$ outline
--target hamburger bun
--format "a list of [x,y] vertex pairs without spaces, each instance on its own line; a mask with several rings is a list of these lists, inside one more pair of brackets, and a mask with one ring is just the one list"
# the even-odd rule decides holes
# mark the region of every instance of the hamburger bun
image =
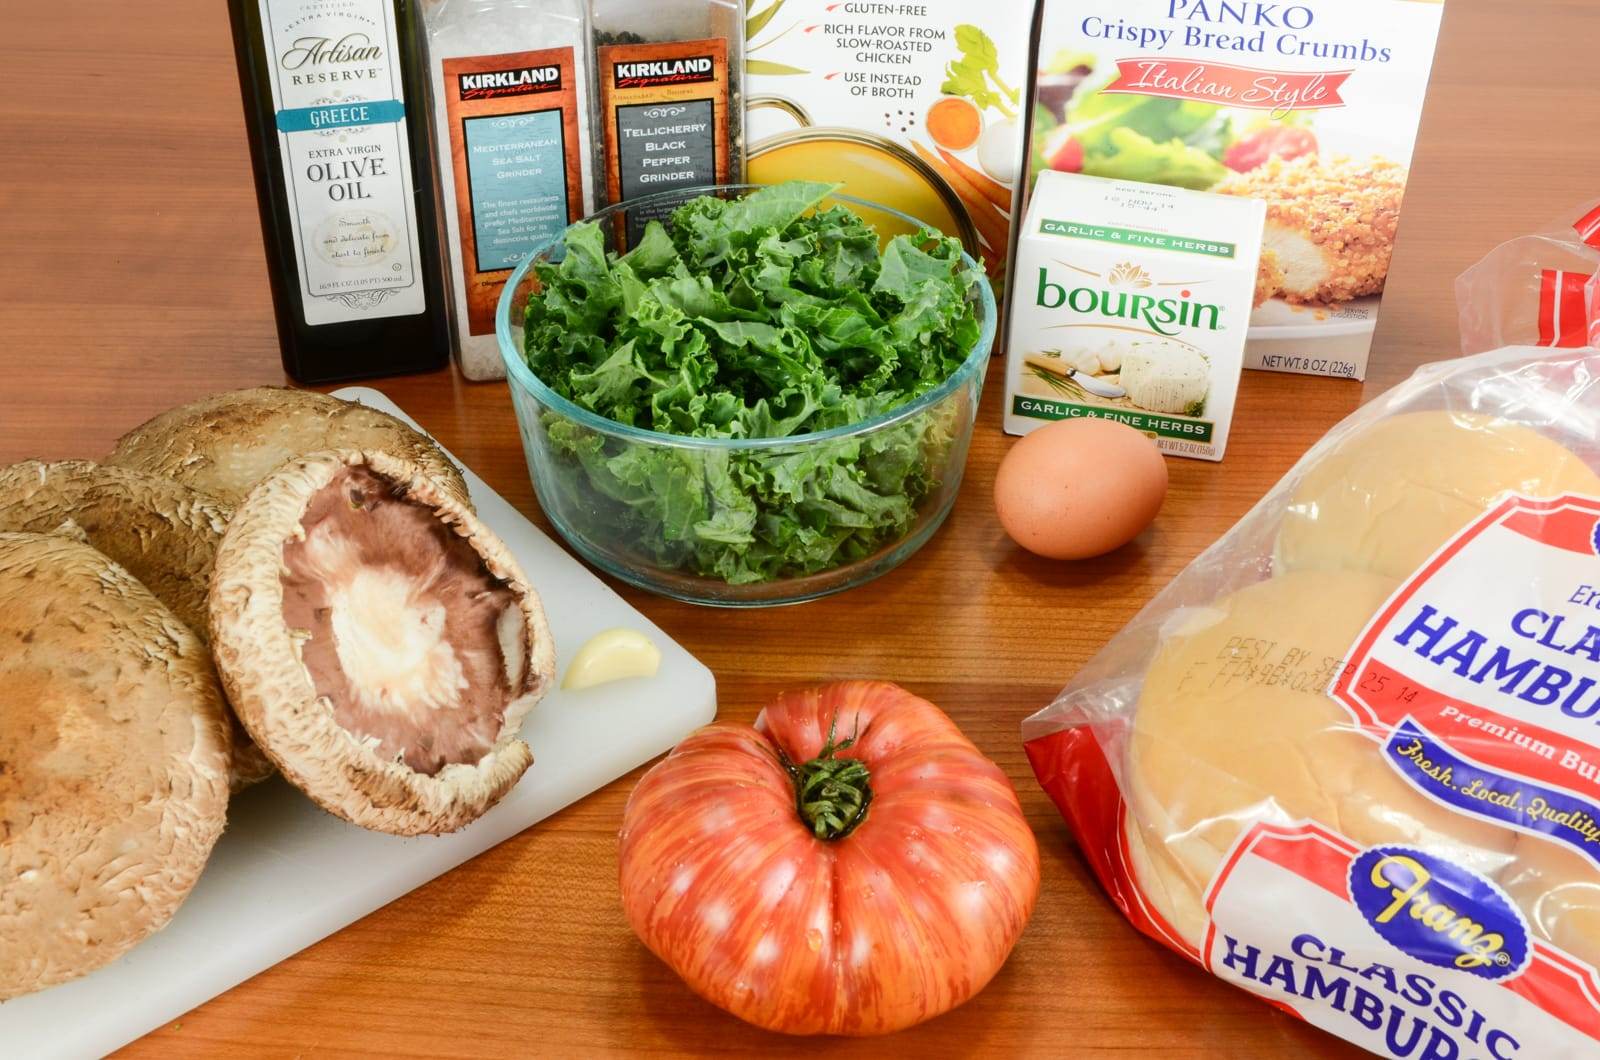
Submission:
[[1574,452],[1527,427],[1476,413],[1431,411],[1392,416],[1361,430],[1314,463],[1293,487],[1278,533],[1275,554],[1277,570],[1356,570],[1400,580],[1419,570],[1438,549],[1509,492],[1544,498],[1571,492],[1600,497],[1600,478]]
[[1194,893],[1173,898],[1170,905],[1199,899],[1233,844],[1258,821],[1289,825],[1304,819],[1317,821],[1361,845],[1404,843],[1418,845],[1488,874],[1506,865],[1514,834],[1433,803],[1399,777],[1382,757],[1380,743],[1364,732],[1326,691],[1362,629],[1394,590],[1395,582],[1372,574],[1308,570],[1253,584],[1206,607],[1181,611],[1145,677],[1133,721],[1124,778],[1128,802],[1146,829],[1146,842],[1159,845]]
[[1500,881],[1538,936],[1591,965],[1600,968],[1600,867],[1570,847],[1540,837],[1519,835],[1514,851],[1515,863],[1505,871]]

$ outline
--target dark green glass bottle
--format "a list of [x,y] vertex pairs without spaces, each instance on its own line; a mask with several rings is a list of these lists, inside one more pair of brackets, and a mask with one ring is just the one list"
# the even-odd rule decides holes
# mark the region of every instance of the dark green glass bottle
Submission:
[[449,343],[426,115],[425,77],[413,0],[228,0],[284,367],[298,382],[316,383],[442,368],[448,361]]

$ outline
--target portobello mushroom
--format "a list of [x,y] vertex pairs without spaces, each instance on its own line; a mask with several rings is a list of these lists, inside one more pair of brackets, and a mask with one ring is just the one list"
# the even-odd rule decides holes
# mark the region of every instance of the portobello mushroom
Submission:
[[510,789],[532,763],[531,750],[517,735],[525,717],[554,681],[554,647],[539,598],[499,539],[420,467],[387,453],[348,451],[299,457],[267,476],[236,511],[219,548],[210,599],[212,646],[230,700],[250,734],[288,779],[327,810],[369,829],[407,835],[454,831],[482,815]]
[[344,449],[385,451],[414,464],[458,504],[472,508],[462,473],[431,440],[389,414],[319,393],[283,387],[258,387],[221,393],[160,414],[121,437],[103,462],[167,476],[237,507],[255,484],[289,459],[312,452]]
[[[208,637],[207,595],[216,550],[232,509],[214,498],[165,477],[131,469],[78,461],[47,463],[28,461],[0,469],[0,532],[66,533],[113,559],[145,586],[204,642]],[[229,716],[233,751],[233,789],[237,791],[272,776],[273,766]]]
[[224,826],[229,792],[229,746],[222,694],[204,644],[128,571],[94,549],[63,536],[0,533],[0,893],[0,1001],[66,981],[110,963],[164,924],[190,892]]

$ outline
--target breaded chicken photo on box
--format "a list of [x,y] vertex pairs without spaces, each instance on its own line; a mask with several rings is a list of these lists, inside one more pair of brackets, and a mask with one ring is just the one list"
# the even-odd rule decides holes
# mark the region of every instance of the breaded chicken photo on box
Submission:
[[1262,200],[1269,204],[1257,293],[1257,305],[1275,296],[1296,305],[1328,305],[1382,293],[1388,273],[1407,176],[1406,168],[1378,157],[1366,161],[1310,155],[1287,161],[1275,157],[1255,169],[1229,178],[1216,188],[1217,192]]

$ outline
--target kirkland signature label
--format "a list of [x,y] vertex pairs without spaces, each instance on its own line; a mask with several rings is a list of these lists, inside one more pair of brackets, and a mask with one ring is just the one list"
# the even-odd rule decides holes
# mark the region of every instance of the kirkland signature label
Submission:
[[[616,125],[618,140],[618,171],[624,200],[678,188],[715,183],[716,146],[714,125],[715,107],[711,100],[695,100],[681,103],[626,105],[616,107]],[[636,209],[628,213],[629,241],[637,241],[651,216],[645,216],[646,211]]]
[[567,173],[562,111],[555,109],[539,112],[463,119],[478,271],[485,272],[512,268],[541,245],[558,235],[568,223]]

